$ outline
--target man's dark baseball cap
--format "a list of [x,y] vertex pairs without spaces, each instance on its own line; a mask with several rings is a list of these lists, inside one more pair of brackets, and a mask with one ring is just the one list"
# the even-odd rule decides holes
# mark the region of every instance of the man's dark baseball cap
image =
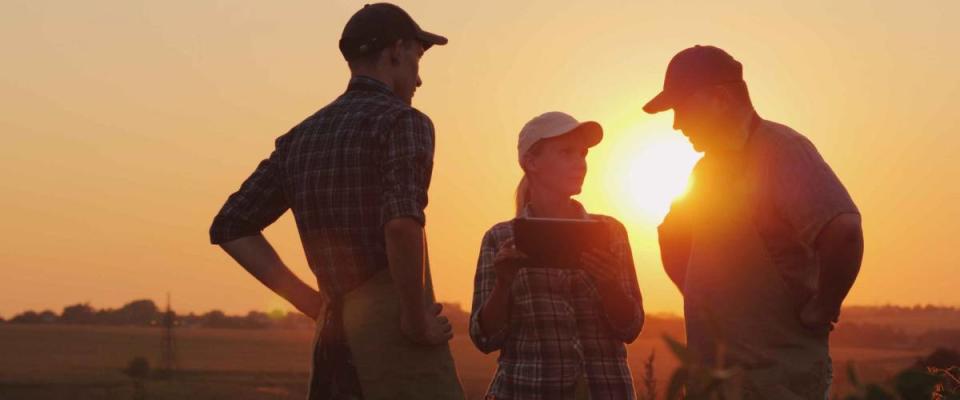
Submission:
[[345,59],[349,61],[383,49],[399,40],[415,39],[421,41],[426,49],[434,45],[443,45],[448,42],[448,38],[422,30],[416,22],[402,9],[395,5],[387,3],[377,3],[366,5],[354,14],[346,24],[339,42],[339,48]]
[[717,47],[697,45],[681,51],[672,58],[667,68],[663,90],[643,107],[644,111],[653,114],[673,108],[680,101],[699,89],[719,84],[743,82],[742,65],[725,51]]

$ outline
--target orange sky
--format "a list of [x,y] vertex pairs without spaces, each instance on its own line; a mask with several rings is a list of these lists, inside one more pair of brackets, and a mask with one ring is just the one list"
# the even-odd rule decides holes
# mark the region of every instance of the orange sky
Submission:
[[[421,65],[424,84],[413,103],[432,117],[437,129],[437,154],[427,222],[439,298],[468,305],[480,237],[489,226],[512,216],[511,197],[520,173],[515,160],[515,135],[528,118],[551,109],[602,122],[607,138],[588,158],[591,170],[581,199],[590,211],[614,215],[628,224],[647,310],[680,312],[681,300],[661,269],[654,229],[670,194],[678,191],[695,157],[683,138],[670,130],[671,113],[645,116],[640,107],[659,90],[667,61],[676,51],[697,43],[719,45],[740,60],[760,114],[791,126],[810,137],[847,186],[864,215],[867,246],[863,269],[847,303],[959,304],[960,194],[955,183],[960,167],[947,159],[958,151],[960,81],[957,77],[960,1],[931,1],[922,3],[865,1],[775,2],[579,2],[535,1],[439,2],[411,1],[401,3],[425,28],[449,36],[450,45],[428,51]],[[0,316],[87,301],[96,307],[117,307],[134,298],[162,299],[169,290],[179,310],[241,312],[285,306],[216,247],[208,245],[207,227],[224,200],[271,150],[274,138],[340,94],[349,74],[335,46],[344,22],[363,2],[327,1],[145,2],[118,0],[77,2],[47,1],[0,3],[0,44],[4,59],[0,74],[0,130],[5,140],[0,149],[0,208],[4,220],[0,236]],[[306,279],[309,275],[290,213],[265,232],[290,266]]]

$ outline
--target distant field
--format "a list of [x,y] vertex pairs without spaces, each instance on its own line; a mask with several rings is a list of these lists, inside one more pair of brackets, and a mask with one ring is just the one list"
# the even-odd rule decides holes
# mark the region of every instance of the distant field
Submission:
[[[155,367],[160,355],[160,330],[155,328],[1,324],[0,329],[0,399],[132,399],[133,384],[121,371],[134,356],[145,356]],[[179,366],[185,373],[176,381],[147,381],[146,390],[149,399],[302,399],[306,388],[312,332],[303,330],[250,330],[180,329],[176,331]],[[848,361],[854,361],[866,377],[879,379],[903,368],[924,353],[918,352],[847,348],[834,348],[833,353],[838,383],[842,385],[845,380],[842,373]],[[461,334],[451,343],[461,378],[471,399],[480,399],[494,369],[496,355],[485,355],[475,350],[467,337]],[[661,386],[677,363],[656,335],[640,339],[629,347],[631,366],[636,376],[643,372],[642,363],[653,349],[657,352],[656,373]]]
[[852,308],[844,310],[842,316],[843,322],[853,322],[865,324],[894,326],[913,334],[936,329],[947,329],[960,330],[960,312],[952,310],[939,310],[924,312],[879,312],[874,309],[866,309]]

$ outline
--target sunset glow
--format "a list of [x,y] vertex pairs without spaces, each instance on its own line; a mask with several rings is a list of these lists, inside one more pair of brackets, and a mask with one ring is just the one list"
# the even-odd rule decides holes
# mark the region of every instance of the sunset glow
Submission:
[[[430,49],[420,62],[421,81],[412,105],[430,116],[436,128],[436,152],[426,215],[433,277],[438,299],[470,307],[479,245],[488,227],[514,217],[513,195],[521,175],[516,158],[517,133],[528,119],[552,109],[604,125],[604,140],[588,156],[589,170],[580,199],[590,212],[613,215],[627,226],[647,311],[681,313],[682,299],[661,266],[656,228],[672,199],[684,193],[690,171],[698,157],[682,134],[672,130],[672,112],[646,115],[641,107],[662,89],[666,65],[677,51],[699,43],[719,46],[741,61],[753,102],[763,118],[789,125],[809,138],[841,179],[862,212],[867,243],[862,270],[847,304],[960,304],[957,282],[960,193],[949,177],[957,177],[960,115],[949,108],[960,94],[956,40],[960,35],[960,2],[935,1],[920,7],[908,2],[552,2],[548,1],[459,3],[410,0],[399,3],[426,28],[449,37],[449,45]],[[115,308],[134,298],[152,298],[162,304],[168,291],[180,311],[221,310],[232,313],[289,307],[209,241],[207,229],[224,201],[272,150],[276,138],[344,92],[350,74],[337,46],[345,21],[364,3],[350,0],[272,3],[241,0],[230,2],[109,1],[105,2],[4,2],[0,7],[0,42],[6,54],[0,78],[0,126],[6,140],[0,148],[0,208],[5,213],[0,252],[0,317],[8,318],[27,309],[56,311],[76,302]],[[315,284],[290,212],[264,231],[286,264],[309,283]]]
[[677,132],[649,124],[636,124],[609,137],[592,161],[594,168],[603,171],[593,176],[603,185],[595,192],[590,192],[592,196],[605,198],[620,219],[634,223],[656,224],[663,218],[673,200],[685,194],[690,185],[689,176],[692,168],[701,155],[694,151],[684,137]]

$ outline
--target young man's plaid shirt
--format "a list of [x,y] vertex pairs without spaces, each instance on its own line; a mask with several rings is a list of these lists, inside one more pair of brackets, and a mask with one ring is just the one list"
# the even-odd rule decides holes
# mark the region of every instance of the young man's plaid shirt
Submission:
[[228,200],[216,217],[210,230],[211,241],[217,244],[256,234],[279,218],[288,208],[292,208],[308,262],[326,296],[337,297],[360,285],[375,273],[387,267],[383,225],[392,218],[411,217],[423,224],[434,154],[434,128],[429,118],[400,99],[383,83],[368,77],[354,77],[344,94],[276,140],[276,147],[268,159],[262,161],[254,172]]
[[275,221],[288,209],[292,208],[307,259],[321,290],[332,302],[324,317],[324,328],[314,349],[309,399],[322,399],[358,396],[362,390],[351,362],[351,357],[341,332],[340,300],[344,294],[359,286],[379,271],[388,268],[383,225],[393,218],[410,217],[424,225],[428,190],[432,173],[434,146],[434,128],[429,118],[400,99],[383,83],[368,77],[354,77],[343,95],[277,139],[275,150],[228,199],[215,219],[210,230],[211,243],[218,244],[258,233]]

